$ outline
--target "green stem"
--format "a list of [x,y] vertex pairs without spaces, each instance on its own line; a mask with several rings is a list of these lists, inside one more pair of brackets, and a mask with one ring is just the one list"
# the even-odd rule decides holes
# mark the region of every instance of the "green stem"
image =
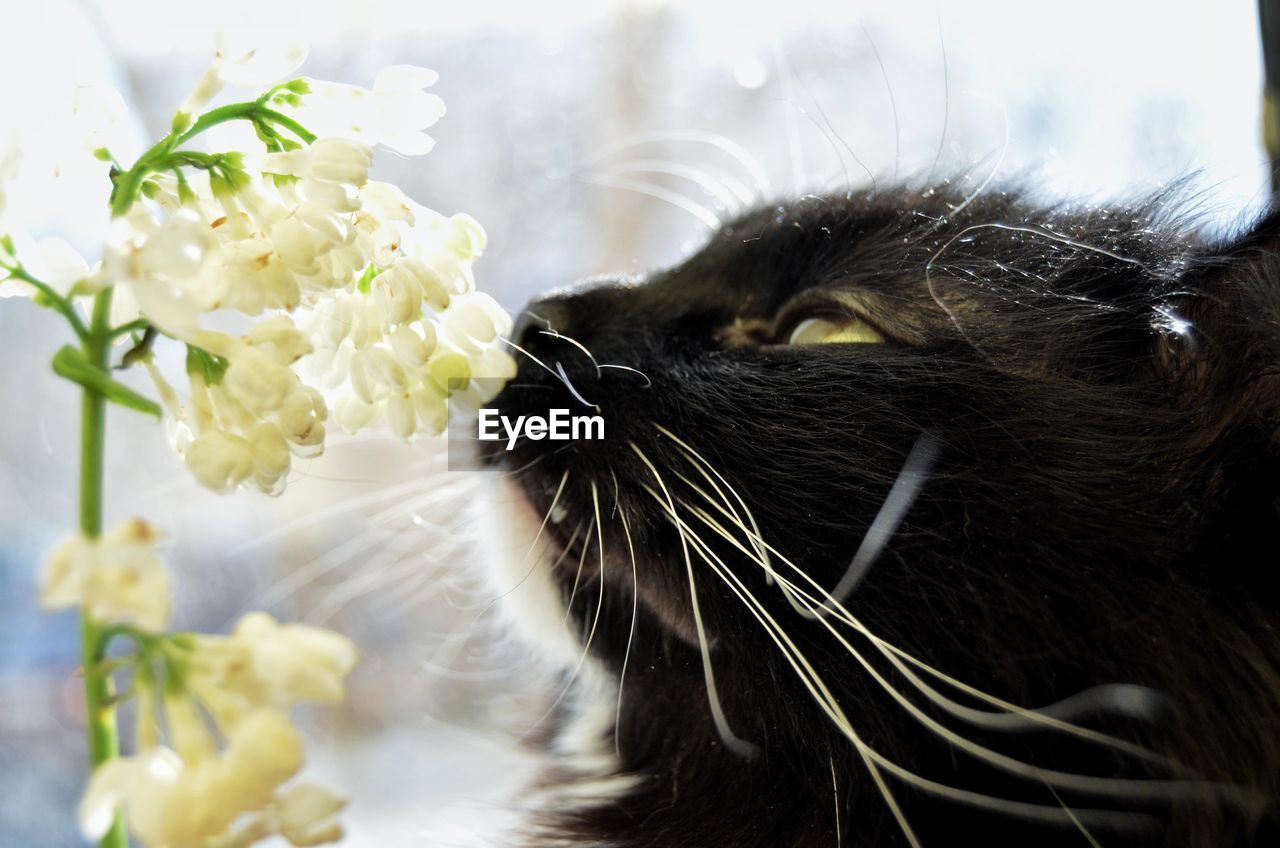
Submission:
[[269,121],[288,129],[302,140],[308,144],[314,143],[317,139],[316,135],[308,130],[295,120],[283,114],[271,109],[263,107],[258,110],[258,114]]
[[[79,512],[80,531],[87,538],[93,539],[101,536],[103,519],[103,479],[106,403],[105,396],[85,386],[82,395]],[[115,707],[109,677],[86,673],[84,677],[87,717],[88,744],[91,768],[95,768],[118,755],[119,749]],[[88,335],[83,338],[83,350],[88,361],[102,369],[106,369],[110,344],[109,316],[112,290],[108,288],[96,294]],[[82,613],[82,652],[84,669],[90,669],[100,660],[99,653],[103,629],[86,613]],[[100,844],[101,848],[129,848],[122,819],[118,816]]]
[[23,281],[37,289],[46,299],[51,307],[64,316],[83,343],[87,338],[88,332],[80,316],[69,300],[61,295],[50,286],[42,281],[34,277],[19,264],[15,267],[0,266],[0,270],[6,271],[8,278]]
[[313,143],[317,137],[292,118],[266,106],[265,97],[258,100],[224,105],[202,115],[182,134],[169,133],[141,156],[131,168],[118,176],[112,195],[111,206],[113,216],[122,215],[132,206],[143,182],[151,173],[168,168],[173,153],[184,144],[214,126],[234,120],[266,121],[284,127],[307,143]]
[[118,326],[109,331],[110,338],[113,340],[121,336],[130,334],[136,331],[146,331],[151,325],[149,319],[140,318]]
[[234,120],[247,119],[252,117],[262,109],[262,105],[256,101],[249,101],[240,103],[228,104],[214,109],[202,115],[171,145],[170,149],[176,149],[208,129],[219,124]]

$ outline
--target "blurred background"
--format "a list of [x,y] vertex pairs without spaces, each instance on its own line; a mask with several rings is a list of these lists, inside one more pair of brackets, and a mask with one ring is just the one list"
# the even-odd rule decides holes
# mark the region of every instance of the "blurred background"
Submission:
[[[1256,7],[1250,2],[931,2],[863,3],[619,0],[572,3],[313,0],[308,3],[47,0],[7,7],[0,63],[0,130],[40,126],[77,84],[102,80],[120,89],[132,110],[127,129],[138,143],[157,136],[212,54],[213,31],[222,22],[305,39],[312,49],[304,74],[368,86],[379,67],[404,61],[437,69],[449,113],[432,131],[438,147],[424,160],[382,155],[375,171],[435,210],[471,212],[489,230],[490,248],[477,267],[478,284],[513,310],[539,291],[596,273],[636,271],[676,260],[700,241],[717,218],[752,198],[904,179],[951,179],[976,189],[988,180],[1020,181],[1051,197],[1102,199],[1141,194],[1190,174],[1206,227],[1229,229],[1265,203],[1268,169],[1260,132],[1261,66]],[[511,794],[533,766],[512,744],[536,699],[528,657],[495,636],[485,596],[473,586],[472,528],[452,499],[465,484],[444,473],[438,445],[411,449],[376,437],[336,441],[322,459],[297,464],[286,496],[275,501],[250,492],[218,498],[188,480],[156,424],[114,409],[110,417],[107,519],[144,514],[171,534],[167,555],[180,593],[176,626],[220,631],[252,607],[348,633],[364,652],[345,705],[311,714],[312,775],[351,791],[348,846],[472,845],[479,827],[518,807]],[[52,352],[65,341],[59,321],[23,300],[0,300],[0,782],[0,845],[79,846],[71,812],[85,780],[76,619],[35,609],[36,575],[44,551],[73,525],[77,394],[47,370]],[[106,211],[74,199],[103,193],[103,167],[87,157],[60,170],[56,191],[16,190],[32,231],[63,236],[93,256]]]

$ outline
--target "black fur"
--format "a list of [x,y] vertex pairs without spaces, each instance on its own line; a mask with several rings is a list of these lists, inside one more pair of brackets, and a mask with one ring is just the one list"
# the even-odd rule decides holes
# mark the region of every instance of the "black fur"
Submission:
[[[1171,800],[1134,801],[1058,788],[991,768],[937,737],[891,699],[823,624],[797,615],[759,565],[688,516],[688,521],[762,602],[818,670],[865,743],[917,775],[964,790],[1075,813],[1082,824],[1037,824],[937,797],[884,777],[922,845],[1089,845],[1084,829],[1102,845],[1280,845],[1276,799],[1280,794],[1280,515],[1280,257],[1280,220],[1270,216],[1236,240],[1207,244],[1160,199],[1128,208],[1042,208],[1015,193],[992,191],[969,202],[946,191],[901,190],[865,196],[810,197],[759,210],[727,225],[684,264],[637,279],[599,281],[531,303],[520,344],[553,368],[558,362],[584,399],[600,406],[609,428],[604,442],[529,442],[492,457],[515,474],[534,507],[544,511],[566,469],[566,528],[585,527],[592,517],[591,482],[600,492],[605,553],[603,605],[590,652],[617,675],[631,643],[616,737],[623,772],[638,776],[638,787],[615,802],[546,818],[537,838],[623,846],[836,846],[908,844],[856,748],[828,719],[744,603],[694,554],[693,567],[721,702],[733,733],[759,749],[752,758],[726,745],[712,722],[680,540],[664,509],[644,487],[658,487],[631,442],[655,463],[674,499],[707,506],[677,474],[707,484],[658,423],[703,454],[745,500],[765,539],[828,589],[838,582],[917,439],[927,432],[942,450],[913,508],[846,605],[873,633],[958,679],[1021,706],[1043,706],[1106,683],[1146,686],[1156,698],[1135,712],[1103,709],[1080,723],[1165,754],[1185,767],[1180,772],[1049,729],[1009,733],[972,728],[929,705],[862,635],[844,629],[845,639],[923,711],[976,742],[1047,769],[1110,777],[1165,779],[1182,775],[1221,783]],[[557,378],[527,359],[495,405],[513,416],[562,406],[588,413]],[[885,334],[885,344],[786,345],[796,320],[853,308]],[[595,619],[600,577],[593,535],[579,580],[577,550],[555,569],[585,637]],[[639,613],[632,643],[632,572],[618,512],[627,516],[638,554]],[[598,362],[630,365],[648,376],[595,367],[579,350],[539,330],[547,324],[587,346]],[[1087,809],[1133,812],[1108,823],[1088,818]],[[932,685],[970,706],[991,708],[931,679]]]

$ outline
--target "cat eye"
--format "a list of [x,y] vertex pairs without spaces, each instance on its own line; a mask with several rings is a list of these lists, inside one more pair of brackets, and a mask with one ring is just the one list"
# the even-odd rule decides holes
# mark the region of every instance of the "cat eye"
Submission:
[[803,320],[795,326],[790,335],[788,343],[794,345],[836,343],[884,343],[884,337],[875,329],[857,317],[843,316],[838,319],[816,317]]

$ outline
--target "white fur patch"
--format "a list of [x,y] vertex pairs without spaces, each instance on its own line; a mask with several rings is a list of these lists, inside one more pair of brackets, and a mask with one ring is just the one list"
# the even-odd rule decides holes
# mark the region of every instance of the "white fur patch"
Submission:
[[479,512],[489,524],[480,541],[485,548],[482,564],[502,616],[526,645],[554,665],[573,669],[582,655],[582,645],[570,628],[562,595],[551,574],[551,566],[559,552],[547,532],[537,537],[542,520],[515,485],[504,475],[495,474],[481,496],[485,501]]
[[636,784],[637,777],[618,774],[619,765],[611,739],[617,704],[618,679],[584,651],[584,644],[568,619],[562,593],[550,570],[560,552],[545,532],[537,539],[542,519],[518,489],[507,477],[493,474],[491,486],[486,487],[481,512],[488,524],[482,540],[485,547],[484,568],[502,617],[514,634],[557,672],[577,672],[572,687],[560,703],[571,715],[552,742],[550,766],[573,775],[572,779],[544,789],[525,799],[531,811],[554,811],[608,804]]

